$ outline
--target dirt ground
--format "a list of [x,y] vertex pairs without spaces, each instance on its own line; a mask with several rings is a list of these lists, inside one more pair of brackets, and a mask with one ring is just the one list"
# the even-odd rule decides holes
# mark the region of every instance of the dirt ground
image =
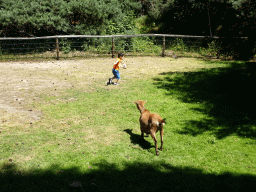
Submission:
[[[94,58],[96,59],[72,60],[62,60],[23,62],[0,62],[0,130],[2,125],[13,126],[22,123],[32,123],[39,120],[43,117],[43,113],[38,109],[36,107],[35,103],[44,101],[41,97],[42,94],[57,96],[62,93],[67,89],[72,88],[82,89],[86,91],[90,85],[95,84],[104,88],[109,77],[112,77],[112,67],[115,59],[111,58]],[[179,59],[156,57],[135,57],[133,58],[125,58],[125,62],[127,65],[127,69],[120,72],[123,81],[130,79],[143,77],[148,74],[152,75],[156,75],[162,72],[192,70],[204,67],[197,59]]]

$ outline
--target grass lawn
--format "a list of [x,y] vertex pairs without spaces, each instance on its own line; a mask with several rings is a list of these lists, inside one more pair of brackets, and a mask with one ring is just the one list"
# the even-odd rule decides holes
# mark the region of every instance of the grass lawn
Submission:
[[[256,188],[256,124],[254,83],[256,79],[254,67],[241,62],[225,61],[215,61],[194,59],[150,58],[127,58],[128,69],[120,71],[122,79],[119,86],[106,86],[107,76],[111,76],[109,66],[97,72],[91,70],[87,71],[86,76],[98,77],[86,84],[83,78],[78,75],[86,69],[76,70],[65,81],[75,82],[76,86],[67,88],[55,94],[46,91],[39,94],[40,100],[30,104],[44,113],[42,118],[34,123],[2,124],[0,136],[0,171],[1,191],[126,191],[242,191]],[[139,139],[140,134],[139,119],[140,114],[133,101],[140,100],[147,100],[145,107],[152,112],[159,113],[168,122],[164,127],[164,146],[159,156],[155,156],[154,143],[151,137],[145,138],[144,142]],[[157,132],[157,139],[160,145],[160,136]],[[140,65],[135,64],[136,59]]]

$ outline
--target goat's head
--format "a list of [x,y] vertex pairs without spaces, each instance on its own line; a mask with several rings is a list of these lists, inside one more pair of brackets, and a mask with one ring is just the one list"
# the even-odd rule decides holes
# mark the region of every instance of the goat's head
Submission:
[[138,100],[136,103],[134,100],[134,102],[138,107],[138,105],[144,107],[144,106],[147,101],[148,100],[142,101],[143,100]]
[[147,101],[148,100],[142,101],[143,100],[138,100],[136,103],[134,100],[134,102],[136,105],[138,109],[138,110],[142,111],[142,108],[144,108],[144,106]]

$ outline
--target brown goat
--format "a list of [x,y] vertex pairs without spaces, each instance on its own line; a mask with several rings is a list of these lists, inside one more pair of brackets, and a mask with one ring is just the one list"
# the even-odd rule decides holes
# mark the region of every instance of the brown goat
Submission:
[[146,109],[145,108],[144,106],[147,101],[138,100],[137,102],[133,102],[137,105],[137,107],[141,114],[139,121],[140,121],[141,137],[143,140],[144,138],[144,133],[149,134],[150,134],[155,143],[156,156],[157,155],[159,155],[159,152],[157,146],[156,134],[158,131],[159,129],[160,133],[161,141],[161,145],[160,149],[162,152],[163,142],[163,134],[164,132],[163,125],[165,125],[165,120],[161,118],[161,116],[155,113],[152,113]]

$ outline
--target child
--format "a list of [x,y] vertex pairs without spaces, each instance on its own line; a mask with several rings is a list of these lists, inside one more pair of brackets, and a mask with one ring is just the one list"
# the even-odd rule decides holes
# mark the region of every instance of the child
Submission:
[[119,54],[118,52],[118,58],[114,64],[112,71],[112,72],[114,76],[115,77],[109,78],[109,80],[108,84],[112,84],[112,79],[113,80],[114,79],[116,79],[116,81],[117,82],[113,83],[115,85],[119,85],[118,82],[121,78],[119,72],[119,68],[121,67],[125,69],[126,69],[125,63],[124,65],[121,65],[122,61],[124,57],[124,55],[121,51]]

